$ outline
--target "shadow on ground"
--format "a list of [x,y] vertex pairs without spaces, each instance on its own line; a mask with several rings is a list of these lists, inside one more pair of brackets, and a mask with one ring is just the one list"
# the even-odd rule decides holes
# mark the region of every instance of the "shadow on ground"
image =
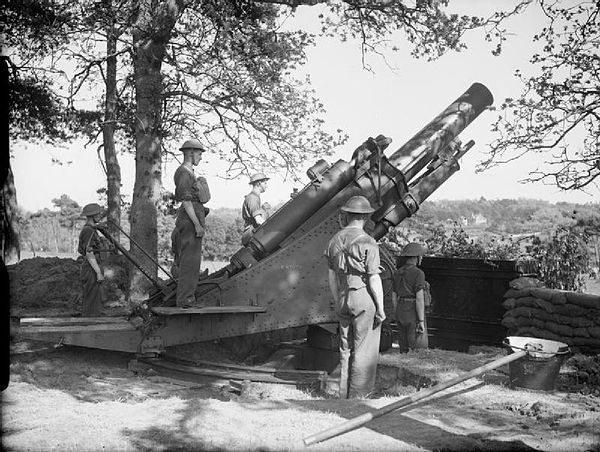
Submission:
[[[485,437],[481,434],[462,435],[453,433],[439,427],[403,415],[412,410],[425,407],[432,403],[451,403],[450,399],[461,394],[470,392],[485,385],[481,382],[467,388],[447,393],[409,406],[377,418],[367,423],[363,427],[403,442],[429,450],[440,451],[516,451],[521,452],[538,450],[519,440],[511,441],[501,441]],[[355,400],[341,401],[336,405],[332,406],[331,402],[326,400],[311,400],[307,401],[289,401],[308,410],[316,410],[324,412],[333,412],[348,420],[376,410],[373,407]],[[452,406],[452,411],[456,419],[477,416],[475,413],[468,413],[456,406]],[[494,429],[494,435],[500,435],[504,429],[499,425]],[[507,433],[515,430],[515,425],[505,425]],[[311,432],[306,436],[315,434],[320,432]],[[340,425],[336,424],[329,427],[336,427]]]

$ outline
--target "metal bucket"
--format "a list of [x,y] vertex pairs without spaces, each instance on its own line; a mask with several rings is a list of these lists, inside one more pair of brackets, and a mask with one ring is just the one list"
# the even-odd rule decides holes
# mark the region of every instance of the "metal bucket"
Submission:
[[511,352],[523,350],[528,351],[527,355],[520,359],[509,363],[510,381],[510,386],[513,388],[517,387],[536,390],[551,391],[555,389],[555,385],[559,372],[561,366],[565,358],[570,352],[568,345],[561,342],[536,338],[515,336],[510,336],[504,339],[504,345],[508,347]]

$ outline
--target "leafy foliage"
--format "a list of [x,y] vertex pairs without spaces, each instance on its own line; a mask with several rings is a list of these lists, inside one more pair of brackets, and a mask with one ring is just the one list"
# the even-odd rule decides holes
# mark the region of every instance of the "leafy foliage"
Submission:
[[[421,217],[421,209],[414,217],[395,228],[387,238],[399,248],[410,241],[421,241],[427,243],[429,255],[448,257],[470,258],[492,260],[526,260],[535,262],[540,277],[547,287],[569,290],[584,290],[586,277],[598,269],[598,240],[600,236],[600,217],[597,213],[598,207],[594,205],[585,208],[571,204],[552,204],[530,200],[513,200],[489,201],[482,199],[478,201],[453,201],[428,202],[429,209]],[[494,219],[482,225],[444,220],[447,206],[453,207],[454,213],[466,221],[470,212],[479,212],[487,221],[487,216]],[[500,208],[509,206],[513,215],[497,219],[498,211],[493,215],[486,209],[490,205]],[[519,234],[508,234],[507,230],[511,224],[518,225]]]
[[580,190],[590,186],[600,175],[600,74],[598,70],[600,66],[600,4],[596,1],[585,1],[579,2],[538,0],[549,23],[533,38],[543,46],[540,53],[533,55],[530,61],[533,66],[539,68],[538,74],[528,76],[519,71],[515,75],[520,78],[524,86],[523,94],[515,99],[506,99],[500,108],[502,112],[492,129],[498,133],[498,139],[492,143],[489,158],[481,164],[481,169],[516,159],[528,152],[539,153],[545,157],[548,165],[530,172],[529,181],[544,181],[566,190]]
[[433,235],[425,241],[428,247],[429,254],[447,257],[455,257],[481,259],[487,259],[506,260],[517,259],[521,253],[519,243],[510,237],[501,236],[500,238],[494,237],[477,240],[473,239],[459,225],[455,225],[448,237],[445,229],[442,225],[432,229]]
[[528,248],[528,254],[539,262],[539,276],[546,286],[550,288],[569,290],[578,290],[585,287],[585,277],[589,272],[590,267],[587,249],[580,235],[571,228],[559,226],[550,241],[544,242],[534,236],[532,243]]

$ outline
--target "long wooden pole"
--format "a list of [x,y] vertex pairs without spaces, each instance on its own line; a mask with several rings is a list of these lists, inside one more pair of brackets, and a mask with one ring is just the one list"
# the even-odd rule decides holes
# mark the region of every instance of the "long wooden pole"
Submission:
[[304,438],[304,444],[308,446],[331,438],[357,428],[376,418],[384,415],[430,396],[464,381],[517,360],[526,355],[527,351],[518,351],[472,370],[464,374],[442,383],[399,400],[376,410],[351,419],[338,426],[327,429],[313,435]]

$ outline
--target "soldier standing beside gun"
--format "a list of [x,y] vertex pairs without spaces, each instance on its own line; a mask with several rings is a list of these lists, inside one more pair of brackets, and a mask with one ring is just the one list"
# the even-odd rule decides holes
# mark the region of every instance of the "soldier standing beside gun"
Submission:
[[85,317],[93,317],[100,316],[104,301],[104,296],[101,284],[104,279],[104,275],[102,269],[99,264],[100,258],[99,252],[102,248],[102,242],[95,227],[104,215],[104,211],[101,206],[95,203],[91,203],[83,207],[81,216],[86,218],[86,222],[81,231],[79,236],[78,253],[84,257],[80,271],[80,278],[82,285],[82,315]]
[[242,217],[244,221],[244,231],[242,235],[242,245],[246,247],[256,228],[267,220],[267,214],[261,203],[260,195],[266,191],[268,178],[264,173],[256,173],[250,179],[250,185],[252,185],[252,190],[249,194],[245,196],[242,207]]
[[206,210],[204,205],[210,198],[208,187],[204,178],[196,179],[194,168],[201,160],[204,149],[199,141],[195,139],[191,139],[184,142],[180,149],[183,153],[184,161],[177,169],[174,175],[176,201],[181,202],[177,215],[175,230],[172,237],[175,254],[175,264],[178,270],[176,305],[180,307],[199,307],[196,303],[195,294],[200,272],[202,247],[204,232]]
[[398,332],[399,353],[405,353],[412,349],[416,348],[418,336],[425,334],[424,292],[426,287],[425,274],[418,266],[422,262],[422,257],[425,253],[425,248],[419,243],[413,242],[408,244],[402,249],[401,256],[408,258],[405,263],[400,267],[394,275],[393,287],[394,291],[392,296]]
[[363,229],[369,216],[374,210],[364,196],[352,196],[341,209],[345,218],[345,227],[333,236],[325,251],[329,266],[328,275],[330,289],[333,296],[340,329],[340,368],[341,372],[339,394],[340,398],[367,397],[374,389],[379,347],[381,323],[385,318],[382,285],[379,273],[380,261],[378,244]]

